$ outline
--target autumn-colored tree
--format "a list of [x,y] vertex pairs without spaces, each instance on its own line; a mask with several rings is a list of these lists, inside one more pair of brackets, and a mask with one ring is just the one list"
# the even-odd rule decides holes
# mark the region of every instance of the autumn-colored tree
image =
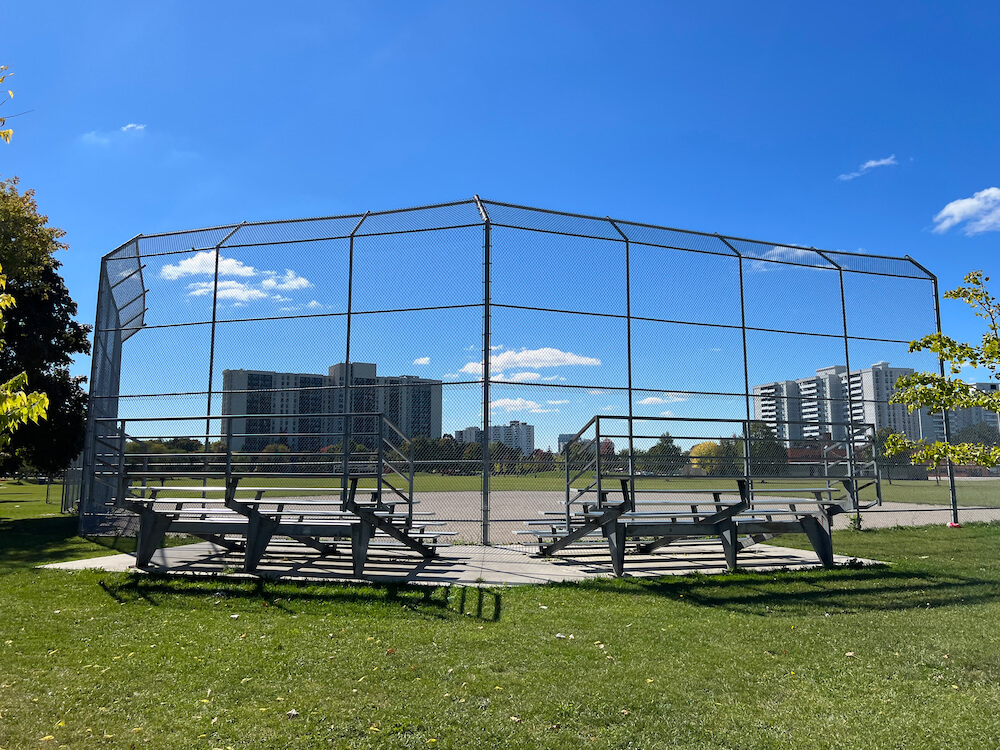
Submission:
[[704,441],[693,446],[689,453],[692,466],[703,471],[708,475],[719,474],[720,464],[725,457],[722,446],[718,443],[711,441]]
[[[7,118],[0,117],[0,140],[10,143],[13,132],[13,129],[3,129]],[[5,72],[9,69],[7,65],[0,65],[0,86],[12,74]],[[13,97],[13,91],[8,89],[6,97],[2,97],[0,101],[0,106]]]

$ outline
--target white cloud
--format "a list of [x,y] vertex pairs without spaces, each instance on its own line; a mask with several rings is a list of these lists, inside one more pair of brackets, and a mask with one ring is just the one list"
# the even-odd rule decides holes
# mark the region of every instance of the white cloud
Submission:
[[[176,280],[186,276],[203,275],[215,275],[215,253],[211,251],[202,251],[175,264],[168,264],[163,266],[160,271],[161,278],[170,281]],[[257,274],[255,269],[233,258],[224,257],[220,255],[219,262],[219,277],[227,276],[251,277]]]
[[262,281],[261,286],[265,289],[273,289],[286,291],[309,288],[313,286],[313,284],[290,269],[286,269],[284,275],[279,275],[273,271],[267,271],[263,272],[269,277]]
[[669,417],[673,417],[674,413],[670,410],[666,410],[666,411],[661,412],[661,416]]
[[885,158],[874,160],[869,160],[862,164],[857,171],[839,175],[838,179],[842,181],[850,181],[867,173],[872,169],[885,166],[893,166],[899,164],[896,160],[895,154]]
[[552,405],[560,405],[569,403],[569,400],[549,400],[548,399],[547,404]]
[[817,261],[826,266],[826,262],[815,251],[803,247],[793,246],[775,246],[762,253],[760,260],[753,260],[750,264],[750,270],[760,272],[766,272],[770,270],[775,270],[775,265],[766,261],[773,261],[813,265]]
[[316,300],[312,300],[305,306],[309,309],[315,310],[318,309],[323,309],[324,305]]
[[781,261],[796,262],[808,259],[815,259],[817,256],[815,252],[801,247],[783,246],[774,246],[762,255],[764,259]]
[[494,373],[492,377],[493,380],[500,380],[508,382],[530,382],[540,380],[540,374],[535,372],[519,372],[507,376],[502,373]]
[[507,412],[522,411],[533,411],[538,410],[542,407],[536,402],[519,397],[515,399],[505,398],[495,400],[490,402],[491,409],[501,409]]
[[[490,358],[491,372],[502,372],[509,369],[540,368],[566,366],[601,366],[601,360],[576,354],[549,347],[544,347],[537,349],[505,350]],[[484,367],[481,361],[467,363],[460,371],[469,374],[482,375]]]
[[668,394],[664,397],[651,396],[641,400],[638,403],[642,405],[655,405],[682,402],[688,400],[684,397],[676,394]]
[[79,139],[83,144],[90,146],[105,147],[109,145],[111,140],[108,136],[100,134],[96,131],[91,131],[80,136]]
[[935,226],[932,231],[940,234],[965,221],[964,234],[970,236],[990,231],[1000,231],[1000,188],[991,187],[975,193],[971,198],[957,199],[947,204],[934,218]]
[[85,146],[102,148],[106,148],[115,143],[124,143],[126,139],[131,139],[144,134],[146,124],[129,123],[117,129],[109,131],[90,131],[79,136],[77,140]]
[[[267,298],[269,295],[261,290],[237,281],[227,280],[229,281],[219,281],[217,296],[218,300],[231,300],[242,302]],[[192,297],[207,296],[213,294],[214,282],[207,281],[187,284],[188,296]]]
[[280,296],[282,295],[272,295],[272,299],[278,302],[290,302],[291,298]]
[[412,361],[414,365],[430,365],[430,359],[429,355],[424,357],[420,357]]

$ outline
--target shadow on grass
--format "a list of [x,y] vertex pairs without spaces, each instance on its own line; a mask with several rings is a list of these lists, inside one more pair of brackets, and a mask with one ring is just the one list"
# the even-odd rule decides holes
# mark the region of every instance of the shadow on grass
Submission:
[[[93,543],[77,536],[78,520],[73,516],[54,516],[46,518],[34,518],[0,521],[0,574],[88,555],[93,556],[95,549]],[[134,540],[125,538],[115,539],[101,539],[98,543],[113,551],[129,551],[129,547],[134,548]]]
[[858,613],[868,610],[906,610],[1000,602],[1000,580],[926,571],[901,570],[884,566],[872,566],[860,569],[846,568],[832,570],[784,571],[769,573],[736,573],[723,576],[683,576],[656,580],[600,579],[579,584],[588,588],[641,595],[655,595],[696,605],[723,609],[746,614],[804,616],[822,614]]
[[223,599],[252,601],[294,615],[304,607],[315,605],[381,605],[404,610],[426,617],[445,618],[468,616],[480,621],[499,621],[502,614],[502,599],[499,593],[477,587],[445,586],[436,587],[401,584],[376,585],[363,583],[320,584],[270,581],[266,579],[239,580],[214,578],[195,579],[153,574],[130,574],[121,580],[99,581],[100,588],[118,603],[140,602],[154,606],[173,605],[189,607],[192,599],[204,601]]

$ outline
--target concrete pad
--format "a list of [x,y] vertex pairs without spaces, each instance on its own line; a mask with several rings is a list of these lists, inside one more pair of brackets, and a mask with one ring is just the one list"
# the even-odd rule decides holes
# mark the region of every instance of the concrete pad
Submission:
[[[288,581],[329,582],[412,583],[426,585],[500,586],[574,581],[613,576],[611,561],[605,545],[571,548],[551,559],[533,557],[521,548],[457,545],[441,548],[437,558],[426,560],[406,551],[372,549],[362,577],[353,577],[350,554],[323,555],[292,541],[277,541],[269,546],[256,574],[241,573],[242,555],[207,542],[157,550],[147,572],[183,576],[246,577]],[[625,577],[654,577],[695,573],[718,574],[727,572],[720,542],[713,540],[697,540],[673,544],[647,555],[631,554],[626,557]],[[738,565],[746,570],[806,569],[820,567],[813,552],[760,544],[741,551]],[[46,568],[68,570],[93,569],[117,572],[135,571],[133,554],[115,555],[41,566]],[[847,563],[851,558],[836,556],[837,564]]]

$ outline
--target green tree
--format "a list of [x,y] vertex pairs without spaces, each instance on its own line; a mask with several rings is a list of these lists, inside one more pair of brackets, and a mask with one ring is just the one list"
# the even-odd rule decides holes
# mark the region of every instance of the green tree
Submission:
[[29,424],[13,436],[0,469],[10,472],[26,463],[52,474],[66,467],[82,447],[85,424],[86,396],[82,386],[86,378],[70,376],[68,368],[74,355],[91,351],[86,337],[90,328],[73,320],[77,310],[58,272],[61,264],[53,254],[67,246],[59,241],[65,232],[47,225],[47,217],[39,214],[32,190],[19,192],[17,179],[0,180],[0,263],[9,275],[9,290],[18,303],[6,314],[5,346],[0,352],[0,379],[8,379],[23,372],[32,386],[50,395],[47,421]]
[[[8,448],[13,433],[21,426],[29,423],[36,424],[45,417],[49,402],[47,394],[28,391],[28,378],[25,372],[19,372],[0,384],[0,449]],[[5,333],[7,311],[16,305],[14,297],[6,292],[6,277],[0,272],[0,333]]]
[[[1000,302],[987,291],[988,278],[980,269],[965,275],[964,284],[943,294],[945,299],[963,300],[972,308],[976,316],[986,321],[987,328],[978,344],[963,343],[937,332],[910,343],[910,352],[927,350],[937,354],[947,365],[945,374],[921,372],[899,378],[889,402],[905,404],[911,412],[923,408],[932,412],[965,408],[979,407],[991,412],[1000,412],[1000,391],[981,391],[955,377],[966,366],[983,368],[990,372],[992,379],[1000,379]],[[961,441],[957,435],[947,442],[914,441],[901,434],[892,434],[885,439],[885,452],[889,455],[909,454],[915,463],[929,463],[933,465],[949,460],[957,464],[975,464],[990,467],[1000,464],[1000,445]]]
[[659,437],[658,442],[651,447],[642,455],[637,457],[637,466],[646,471],[661,475],[673,475],[680,471],[686,462],[682,455],[681,449],[675,442],[669,432],[665,432]]
[[750,468],[752,476],[780,476],[786,473],[788,461],[787,450],[768,425],[760,421],[752,421],[749,426],[750,456]]
[[884,427],[876,431],[873,441],[874,456],[881,473],[891,486],[894,469],[898,479],[904,474],[900,472],[899,467],[908,466],[912,463],[909,455],[905,453],[892,453],[887,450],[887,444],[890,438],[894,434],[892,428]]
[[745,472],[744,441],[742,437],[735,435],[731,438],[725,438],[720,441],[720,445],[722,449],[721,456],[719,462],[719,474],[727,476],[743,476]]
[[461,457],[463,462],[461,466],[461,473],[471,475],[481,472],[481,464],[483,457],[482,446],[480,442],[466,444],[462,452]]
[[175,437],[166,442],[166,446],[169,450],[178,452],[187,453],[204,452],[204,442],[190,437]]

